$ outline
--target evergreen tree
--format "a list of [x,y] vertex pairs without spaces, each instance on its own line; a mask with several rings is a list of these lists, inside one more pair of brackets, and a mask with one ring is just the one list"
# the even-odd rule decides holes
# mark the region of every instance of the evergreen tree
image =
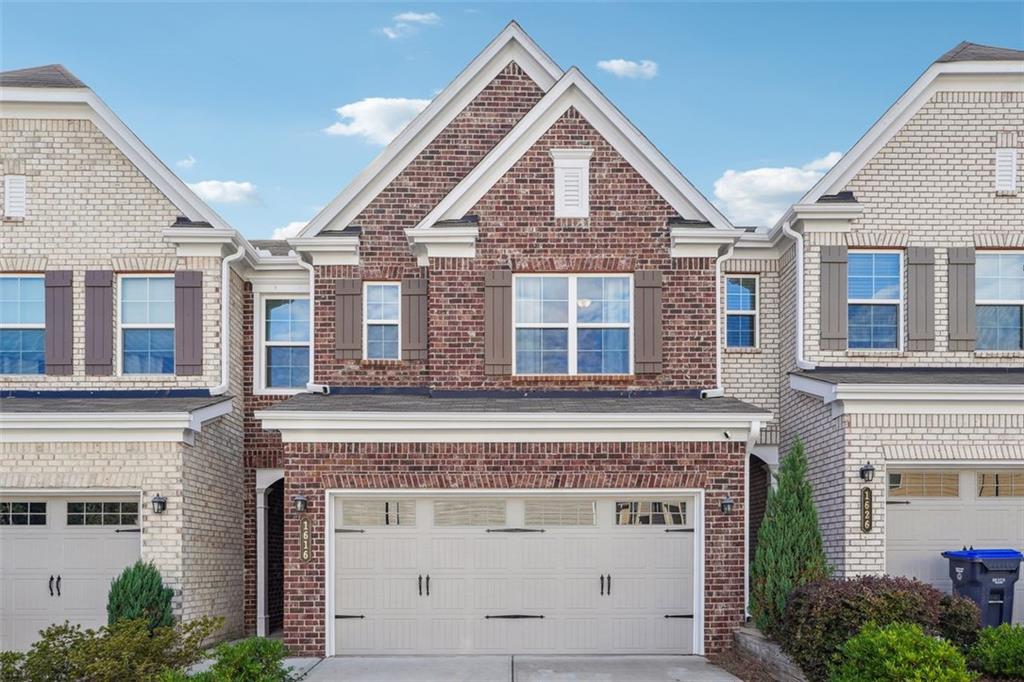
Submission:
[[120,576],[112,581],[108,597],[108,624],[112,625],[122,619],[145,619],[151,631],[158,627],[173,625],[172,606],[173,590],[164,586],[161,575],[152,563],[145,563],[140,560],[125,569]]
[[825,556],[810,484],[806,477],[807,464],[802,442],[798,439],[782,461],[777,479],[777,489],[769,491],[764,518],[759,531],[757,547],[751,571],[751,605],[754,621],[761,630],[770,636],[781,621],[788,596],[796,588],[806,583],[827,578],[830,571]]

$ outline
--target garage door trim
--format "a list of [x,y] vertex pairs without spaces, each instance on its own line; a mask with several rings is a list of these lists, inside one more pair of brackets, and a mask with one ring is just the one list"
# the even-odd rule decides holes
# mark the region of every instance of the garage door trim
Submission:
[[695,499],[694,522],[693,613],[693,637],[692,650],[695,655],[704,655],[704,583],[705,525],[704,521],[705,489],[685,488],[608,488],[564,489],[553,488],[537,489],[376,489],[350,488],[350,489],[325,489],[323,512],[324,516],[325,578],[324,620],[325,624],[325,652],[327,656],[335,656],[335,639],[333,610],[334,598],[334,541],[335,537],[333,499],[341,496],[382,497],[399,495],[403,497],[497,497],[512,498],[547,496],[563,497],[637,495],[646,497],[664,495],[682,495],[691,496]]

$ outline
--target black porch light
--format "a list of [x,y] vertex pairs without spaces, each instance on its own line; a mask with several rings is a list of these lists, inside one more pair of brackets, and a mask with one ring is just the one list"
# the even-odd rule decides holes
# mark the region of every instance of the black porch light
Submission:
[[166,511],[167,503],[167,497],[157,494],[151,500],[152,509],[155,514],[161,514]]
[[859,473],[861,479],[865,482],[870,483],[874,477],[875,469],[870,462],[860,468]]
[[292,497],[293,502],[293,506],[296,512],[303,513],[307,510],[308,506],[308,500],[305,496],[301,495],[297,495]]
[[731,514],[735,503],[733,498],[727,494],[725,498],[721,501],[720,506],[721,510],[723,514]]

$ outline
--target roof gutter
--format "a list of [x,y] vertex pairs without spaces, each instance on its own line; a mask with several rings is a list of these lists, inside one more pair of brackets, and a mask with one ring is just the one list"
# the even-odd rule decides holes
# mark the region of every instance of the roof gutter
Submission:
[[724,390],[722,376],[722,338],[721,301],[722,281],[721,272],[723,263],[733,255],[735,248],[734,243],[730,243],[722,254],[716,260],[715,268],[716,310],[715,318],[716,330],[716,383],[714,388],[702,390],[700,394],[701,399],[715,398],[724,396]]
[[222,261],[221,306],[221,360],[220,383],[210,388],[210,395],[221,395],[227,392],[230,376],[230,350],[231,346],[229,337],[230,331],[230,280],[231,264],[245,255],[246,251],[244,242],[233,255],[225,257]]
[[804,242],[801,234],[792,229],[790,222],[788,220],[782,223],[782,232],[787,236],[793,239],[795,243],[796,275],[797,284],[796,299],[796,366],[801,369],[815,369],[816,364],[804,359],[804,326],[803,322],[804,308]]
[[315,317],[314,313],[315,303],[315,268],[293,250],[288,253],[299,266],[308,272],[310,309],[309,320],[309,380],[305,387],[308,392],[324,394],[330,393],[330,386],[313,383],[314,375],[315,343],[315,327],[314,323]]

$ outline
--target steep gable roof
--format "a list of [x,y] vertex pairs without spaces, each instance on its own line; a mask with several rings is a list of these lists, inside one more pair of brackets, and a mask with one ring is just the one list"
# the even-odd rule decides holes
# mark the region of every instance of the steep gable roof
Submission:
[[323,231],[344,229],[400,172],[513,60],[545,92],[563,75],[561,69],[525,32],[516,22],[511,22],[462,72],[418,114],[353,181],[308,223],[299,236],[312,237]]
[[937,59],[935,63],[943,63],[967,61],[1019,61],[1024,60],[1024,51],[1015,49],[984,45],[963,41]]
[[52,64],[41,66],[0,72],[0,86],[15,87],[68,88],[83,88],[88,87],[61,64]]
[[576,67],[572,67],[519,122],[509,133],[413,230],[429,229],[440,221],[461,219],[540,137],[571,107],[576,109],[684,219],[707,221],[716,229],[733,230],[733,226]]

